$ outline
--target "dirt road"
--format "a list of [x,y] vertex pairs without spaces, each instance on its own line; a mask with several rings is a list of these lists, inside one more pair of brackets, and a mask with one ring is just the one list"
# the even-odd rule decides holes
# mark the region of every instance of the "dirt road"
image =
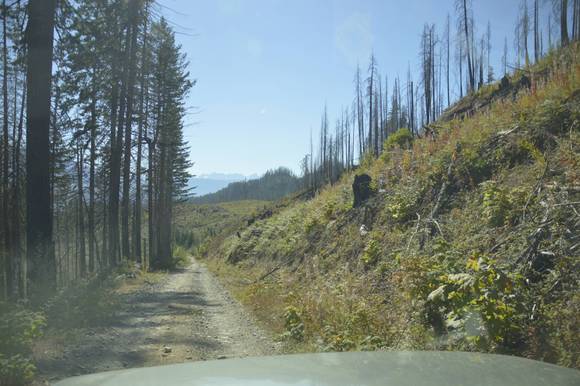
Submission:
[[121,305],[114,322],[107,326],[76,331],[73,344],[66,341],[57,344],[49,343],[44,347],[37,348],[37,365],[42,379],[53,380],[75,375],[92,373],[109,370],[193,361],[274,354],[278,349],[270,336],[260,329],[237,301],[233,300],[224,288],[202,264],[194,260],[188,268],[170,273],[158,284],[146,284],[137,290],[121,296]]

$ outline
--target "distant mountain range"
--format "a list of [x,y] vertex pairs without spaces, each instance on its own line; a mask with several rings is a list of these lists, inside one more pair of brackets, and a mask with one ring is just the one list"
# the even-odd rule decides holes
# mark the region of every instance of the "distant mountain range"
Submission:
[[229,173],[212,173],[208,174],[204,174],[194,177],[189,180],[189,187],[193,189],[192,193],[197,197],[216,192],[226,187],[231,183],[259,178],[257,174],[246,176],[241,174]]

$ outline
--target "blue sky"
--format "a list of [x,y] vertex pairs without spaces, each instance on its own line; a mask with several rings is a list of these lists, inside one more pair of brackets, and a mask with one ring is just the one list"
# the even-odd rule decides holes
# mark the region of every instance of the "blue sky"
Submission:
[[[443,30],[447,13],[453,14],[453,0],[159,0],[161,12],[174,24],[178,40],[189,57],[191,75],[199,81],[189,97],[188,105],[198,107],[186,120],[185,136],[191,146],[191,158],[195,163],[192,173],[199,175],[214,172],[228,172],[248,175],[283,165],[298,171],[299,160],[308,152],[310,131],[317,133],[323,106],[327,104],[331,121],[336,117],[341,107],[350,104],[353,96],[353,78],[357,60],[365,69],[371,51],[375,52],[381,73],[387,73],[391,80],[398,74],[404,79],[409,64],[416,80],[418,76],[417,62],[420,34],[425,22],[436,23],[439,33]],[[513,31],[519,0],[473,0],[479,34],[484,31],[489,20],[492,24],[493,65],[498,73],[506,35],[512,51]]]

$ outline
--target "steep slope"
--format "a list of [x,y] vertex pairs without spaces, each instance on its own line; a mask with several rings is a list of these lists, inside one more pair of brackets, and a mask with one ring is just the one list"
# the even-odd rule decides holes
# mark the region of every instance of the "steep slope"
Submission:
[[328,187],[309,201],[298,201],[256,221],[235,234],[218,236],[205,246],[203,257],[245,303],[253,308],[261,321],[282,335],[290,351],[374,349],[454,349],[509,353],[579,368],[580,280],[580,60],[577,46],[549,55],[541,64],[512,76],[512,83],[526,75],[530,84],[508,93],[497,93],[501,84],[489,86],[455,106],[468,106],[458,114],[450,114],[430,127],[426,136],[402,148],[388,139],[381,159],[364,161],[355,174],[368,173],[376,194],[361,207],[353,208],[352,184],[354,173],[344,175],[339,183]]

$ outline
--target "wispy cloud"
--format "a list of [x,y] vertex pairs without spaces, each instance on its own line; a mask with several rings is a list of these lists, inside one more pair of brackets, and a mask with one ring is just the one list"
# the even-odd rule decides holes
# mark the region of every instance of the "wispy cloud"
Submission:
[[372,50],[374,38],[372,31],[372,26],[371,15],[367,13],[354,12],[335,28],[335,45],[338,50],[343,56],[349,65],[354,67],[359,62],[366,59]]

